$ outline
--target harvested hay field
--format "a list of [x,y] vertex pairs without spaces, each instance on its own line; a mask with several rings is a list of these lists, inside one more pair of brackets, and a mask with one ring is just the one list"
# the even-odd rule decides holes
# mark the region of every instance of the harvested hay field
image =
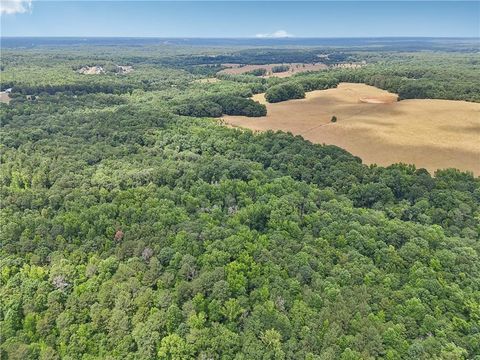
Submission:
[[[341,83],[337,88],[310,92],[302,99],[272,104],[266,103],[263,94],[255,95],[254,99],[266,104],[268,113],[266,117],[252,118],[237,116],[224,116],[225,123],[231,126],[248,128],[256,131],[279,130],[293,133],[313,142],[337,145],[358,156],[367,164],[378,164],[384,166],[399,162],[415,164],[419,168],[425,168],[433,173],[435,170],[450,167],[471,171],[476,175],[480,175],[480,104],[460,101],[420,99],[396,101],[397,96],[374,87],[362,84]],[[337,117],[337,123],[331,123],[332,115]]]
[[393,103],[397,101],[398,101],[398,96],[394,95],[381,95],[383,96],[371,97],[363,97],[359,98],[359,101],[363,103],[378,104],[386,104]]
[[[246,65],[242,66],[241,64],[221,64],[229,68],[220,71],[219,74],[226,74],[237,75],[242,74],[258,69],[266,69],[267,71],[266,75],[261,77],[267,78],[270,77],[280,77],[282,78],[291,76],[297,73],[312,71],[317,71],[324,70],[328,68],[328,66],[322,63],[307,64],[299,63],[286,63],[282,64],[276,64],[254,65]],[[272,68],[276,66],[281,66],[285,65],[289,66],[289,70],[283,72],[273,73]]]

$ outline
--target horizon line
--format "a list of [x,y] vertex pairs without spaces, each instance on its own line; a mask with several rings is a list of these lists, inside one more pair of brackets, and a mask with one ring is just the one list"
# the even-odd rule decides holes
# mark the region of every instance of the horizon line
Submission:
[[400,35],[390,36],[343,36],[333,37],[311,36],[299,36],[277,37],[259,37],[255,36],[245,37],[201,37],[179,36],[119,36],[113,35],[105,36],[101,35],[97,36],[84,36],[80,35],[66,36],[47,35],[43,36],[30,35],[8,36],[4,36],[0,35],[0,38],[79,38],[83,38],[87,39],[92,38],[108,38],[131,39],[221,39],[237,39],[242,40],[249,39],[253,39],[261,41],[266,40],[273,40],[318,39],[386,39],[405,38],[418,39],[416,38],[425,39],[475,39],[480,40],[480,36],[404,36]]

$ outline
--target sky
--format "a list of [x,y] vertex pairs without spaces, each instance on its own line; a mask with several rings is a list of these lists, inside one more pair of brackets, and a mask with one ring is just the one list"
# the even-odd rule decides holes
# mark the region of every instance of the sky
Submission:
[[248,37],[388,37],[398,36],[443,37],[480,37],[480,1],[275,1],[87,1],[1,0],[1,36],[11,36],[148,37],[203,37],[207,38]]

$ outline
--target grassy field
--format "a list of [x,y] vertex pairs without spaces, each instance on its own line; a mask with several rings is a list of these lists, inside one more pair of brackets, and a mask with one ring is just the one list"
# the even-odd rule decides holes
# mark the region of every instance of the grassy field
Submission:
[[[295,100],[273,104],[267,104],[262,94],[255,95],[254,99],[267,105],[268,116],[255,119],[238,116],[224,116],[226,124],[260,131],[271,130],[282,130],[301,136],[315,143],[335,144],[362,158],[365,163],[370,164],[388,165],[399,162],[412,163],[433,172],[438,169],[451,167],[472,171],[477,175],[480,174],[480,104],[461,101],[421,99],[396,101],[397,95],[363,84],[340,83],[339,88],[309,92],[305,99]],[[338,120],[335,124],[331,122],[332,116],[336,116]]]

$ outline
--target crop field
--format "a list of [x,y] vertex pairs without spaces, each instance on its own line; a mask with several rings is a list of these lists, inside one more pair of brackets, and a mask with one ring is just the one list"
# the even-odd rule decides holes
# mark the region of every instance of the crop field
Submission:
[[[235,75],[244,74],[257,69],[265,69],[267,72],[264,77],[280,77],[282,78],[291,76],[295,74],[304,72],[324,70],[328,68],[327,64],[319,63],[308,64],[300,63],[291,63],[287,64],[277,64],[255,65],[246,65],[242,66],[241,64],[222,64],[223,66],[227,66],[228,68],[220,71],[219,74],[226,74]],[[285,65],[289,66],[289,68],[287,71],[275,73],[271,72],[273,67]]]
[[[315,143],[333,144],[343,148],[362,159],[367,164],[389,165],[397,162],[410,163],[433,172],[438,169],[454,167],[480,174],[480,104],[462,101],[419,99],[396,101],[397,95],[363,84],[340,83],[338,88],[308,92],[305,99],[295,100],[272,104],[266,102],[262,94],[255,95],[253,99],[266,104],[268,113],[266,117],[252,118],[237,116],[225,116],[223,121],[232,126],[243,127],[258,131],[279,130],[299,135]],[[331,123],[332,116],[337,116],[337,122]]]

